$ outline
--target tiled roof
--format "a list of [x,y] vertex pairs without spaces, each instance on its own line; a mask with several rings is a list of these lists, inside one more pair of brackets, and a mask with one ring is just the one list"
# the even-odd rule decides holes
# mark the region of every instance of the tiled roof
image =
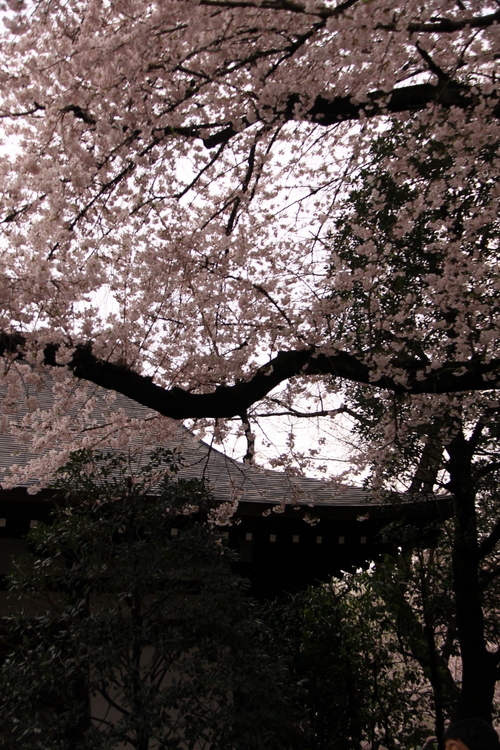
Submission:
[[[284,473],[251,467],[229,457],[195,438],[186,428],[179,426],[168,440],[168,448],[179,450],[182,456],[182,467],[178,475],[183,478],[205,478],[217,498],[222,501],[230,501],[237,497],[242,502],[279,504],[285,502],[300,505],[312,504],[327,506],[366,506],[374,502],[367,491],[359,487],[343,486],[312,478],[289,476]],[[31,460],[41,456],[29,452],[26,446],[17,441],[9,434],[1,434],[0,439],[0,471],[5,477],[13,464],[24,466]],[[100,403],[108,413],[110,409],[117,413],[121,409],[131,420],[152,417],[152,412],[118,393],[112,405],[105,404],[105,391],[96,387],[92,395],[97,399],[91,417],[103,422],[99,413]],[[49,387],[39,392],[30,387],[29,389],[38,400],[41,409],[51,409],[54,403],[53,391]],[[16,412],[11,418],[18,422],[27,414],[28,409],[23,398],[17,406]]]

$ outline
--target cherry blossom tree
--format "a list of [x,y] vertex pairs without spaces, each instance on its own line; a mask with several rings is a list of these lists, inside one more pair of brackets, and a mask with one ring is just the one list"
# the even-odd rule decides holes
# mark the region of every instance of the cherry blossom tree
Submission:
[[[66,375],[124,394],[168,418],[216,421],[221,435],[230,420],[239,420],[245,431],[278,413],[324,419],[348,415],[359,424],[369,449],[359,457],[361,467],[375,463],[374,486],[389,487],[396,477],[415,491],[446,484],[457,501],[456,582],[466,582],[457,594],[463,654],[474,675],[464,677],[464,711],[488,715],[498,664],[488,654],[480,606],[476,504],[479,488],[472,477],[494,446],[500,380],[498,244],[499,153],[497,71],[500,10],[497,3],[474,0],[386,3],[382,0],[331,2],[283,0],[181,0],[177,2],[10,1],[3,9],[0,116],[2,120],[1,350],[9,404],[49,366],[58,383]],[[486,694],[475,699],[479,663],[488,674]],[[496,481],[494,460],[481,475]],[[499,530],[493,518],[488,552]]]
[[[229,418],[267,408],[266,398],[274,388],[295,378],[301,385],[314,375],[323,378],[322,393],[339,391],[343,380],[373,384],[396,393],[442,393],[495,388],[499,382],[495,322],[484,332],[481,352],[471,353],[467,340],[477,324],[464,310],[463,276],[480,279],[485,263],[473,257],[457,276],[463,254],[459,239],[449,246],[450,265],[435,287],[429,278],[429,300],[442,308],[456,310],[460,333],[454,353],[443,359],[439,326],[425,343],[426,357],[402,357],[399,343],[386,341],[382,352],[356,347],[334,321],[349,311],[331,299],[324,244],[338,200],[366,158],[370,142],[391,117],[404,120],[411,114],[431,136],[444,133],[453,143],[455,182],[482,175],[494,181],[497,159],[480,158],[497,138],[498,104],[495,69],[500,11],[484,2],[385,4],[381,2],[306,3],[271,0],[260,3],[206,0],[194,3],[11,2],[4,12],[1,115],[3,123],[2,308],[3,350],[8,363],[22,350],[24,358],[66,365],[75,375],[122,392],[172,418]],[[430,206],[438,206],[447,187],[435,181],[401,210],[400,232]],[[490,202],[471,208],[465,231],[480,254],[482,229],[496,209],[497,188],[493,188]],[[411,142],[399,152],[392,169],[406,174]],[[441,218],[444,243],[454,231],[448,216]],[[415,329],[415,349],[424,335]],[[293,406],[294,386],[285,395]]]

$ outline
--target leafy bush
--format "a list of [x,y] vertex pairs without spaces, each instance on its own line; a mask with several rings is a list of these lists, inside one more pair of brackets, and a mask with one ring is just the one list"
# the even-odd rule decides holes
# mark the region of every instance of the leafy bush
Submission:
[[20,565],[12,580],[12,590],[24,604],[18,613],[2,619],[3,661],[0,676],[0,718],[4,747],[52,750],[91,750],[130,747],[138,749],[225,749],[290,748],[291,739],[287,727],[290,715],[281,670],[258,644],[259,624],[243,583],[230,572],[233,553],[222,544],[220,534],[208,526],[205,519],[214,501],[201,481],[176,481],[166,469],[172,468],[172,455],[158,453],[153,460],[130,476],[127,456],[76,454],[55,485],[65,502],[55,511],[52,525],[41,525],[29,533],[32,556]]

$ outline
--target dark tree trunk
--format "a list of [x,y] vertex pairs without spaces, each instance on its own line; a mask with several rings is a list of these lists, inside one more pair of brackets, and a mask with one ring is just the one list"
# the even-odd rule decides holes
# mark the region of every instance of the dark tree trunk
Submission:
[[488,651],[486,643],[479,576],[479,559],[476,517],[475,492],[472,479],[472,456],[475,448],[474,435],[467,441],[461,430],[448,446],[449,462],[448,468],[450,477],[449,487],[455,499],[455,522],[452,558],[453,564],[453,584],[456,602],[457,628],[462,660],[462,686],[457,708],[457,718],[480,717],[491,723],[493,698],[497,675],[498,656]]

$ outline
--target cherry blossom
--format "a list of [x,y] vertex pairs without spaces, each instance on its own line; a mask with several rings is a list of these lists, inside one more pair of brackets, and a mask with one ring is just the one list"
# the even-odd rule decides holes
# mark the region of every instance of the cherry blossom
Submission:
[[[44,452],[58,434],[69,452],[92,427],[92,384],[123,394],[167,419],[195,421],[220,441],[235,428],[248,439],[247,462],[254,456],[252,429],[277,416],[350,427],[360,473],[371,467],[373,492],[406,485],[414,493],[440,489],[452,493],[455,515],[453,558],[458,631],[464,664],[460,714],[489,717],[500,653],[487,650],[481,606],[481,581],[499,566],[494,556],[500,524],[490,507],[498,485],[498,389],[500,385],[498,72],[500,12],[492,0],[411,0],[389,4],[383,0],[161,0],[13,0],[2,6],[1,84],[0,347],[6,418],[25,393],[30,400],[27,421],[14,427]],[[36,409],[36,394],[46,372],[50,372],[56,395],[52,412]],[[291,470],[302,452],[293,429],[278,461]],[[139,428],[117,413],[106,437],[124,440]],[[80,405],[77,428],[67,419],[70,403]],[[323,437],[311,442],[310,459],[328,442]],[[58,459],[50,453],[44,469],[54,468]]]
[[[123,393],[173,419],[219,419],[249,420],[275,411],[276,387],[290,414],[308,409],[330,420],[348,383],[369,384],[397,394],[445,393],[498,388],[498,319],[490,307],[497,285],[495,249],[485,233],[496,219],[498,203],[498,101],[496,81],[499,12],[483,1],[388,4],[350,0],[340,3],[270,1],[98,2],[92,1],[11,3],[3,14],[0,115],[2,119],[1,327],[6,379],[19,378],[19,356],[32,367],[66,367],[77,377]],[[331,235],[346,209],[348,193],[370,160],[372,141],[390,127],[390,121],[413,121],[412,132],[384,162],[397,181],[418,187],[400,210],[394,241],[456,192],[455,214],[460,211],[460,187],[465,181],[486,192],[468,212],[458,234],[450,216],[435,217],[433,251],[447,253],[441,273],[425,275],[426,292],[417,318],[411,291],[393,316],[373,309],[378,324],[389,331],[409,325],[405,305],[411,310],[413,346],[425,348],[425,358],[403,358],[408,332],[376,347],[347,331],[356,276],[340,262],[332,275]],[[356,272],[374,300],[387,266],[368,224],[352,228],[367,264]],[[417,172],[411,155],[433,140],[449,150],[451,162],[445,179]],[[456,311],[454,352],[445,352],[447,310]],[[375,216],[385,200],[374,182],[370,206]]]

